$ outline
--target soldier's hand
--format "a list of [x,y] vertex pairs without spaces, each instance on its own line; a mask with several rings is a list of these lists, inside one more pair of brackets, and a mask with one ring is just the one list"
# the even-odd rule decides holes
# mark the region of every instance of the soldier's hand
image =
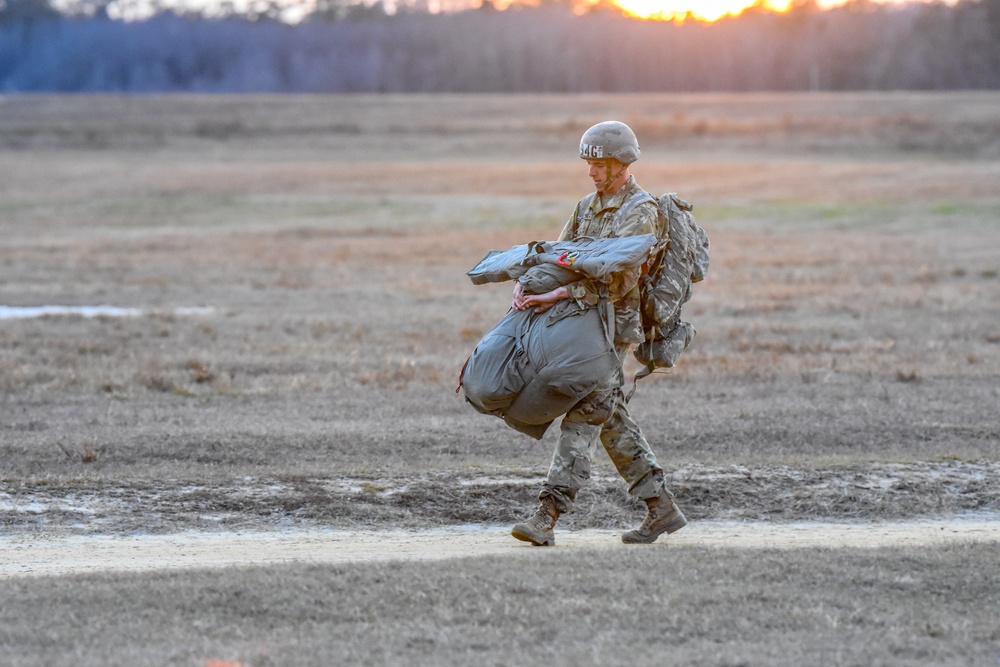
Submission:
[[520,289],[519,283],[515,290],[513,307],[518,310],[523,310],[529,307],[535,307],[535,313],[542,313],[548,310],[559,301],[570,297],[568,289],[564,287],[559,287],[549,292],[539,295],[524,294]]
[[523,289],[521,283],[516,280],[513,292],[512,304],[512,308],[516,310],[523,310],[527,307],[525,302],[528,296],[523,293]]

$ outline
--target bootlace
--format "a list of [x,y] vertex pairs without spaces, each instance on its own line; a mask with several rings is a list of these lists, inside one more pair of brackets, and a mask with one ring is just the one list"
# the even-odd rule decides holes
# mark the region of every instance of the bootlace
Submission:
[[529,519],[529,523],[543,531],[551,528],[555,522],[555,507],[543,501],[536,510],[535,514]]

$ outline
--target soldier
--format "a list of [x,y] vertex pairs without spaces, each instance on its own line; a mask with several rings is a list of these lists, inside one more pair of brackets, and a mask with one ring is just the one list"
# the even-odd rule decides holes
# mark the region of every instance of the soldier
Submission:
[[[640,429],[628,411],[622,391],[624,377],[621,365],[632,345],[643,341],[639,312],[638,275],[626,284],[603,286],[583,280],[537,296],[524,293],[519,282],[515,284],[512,305],[517,311],[532,307],[541,313],[562,299],[575,299],[582,305],[596,306],[602,298],[610,298],[615,308],[615,348],[619,362],[617,371],[597,390],[583,399],[563,417],[559,439],[546,480],[539,494],[539,507],[531,518],[512,527],[512,536],[537,546],[554,546],[554,527],[560,515],[570,511],[579,490],[589,478],[597,440],[601,442],[622,478],[629,484],[629,493],[645,502],[649,511],[640,526],[623,534],[624,543],[652,543],[662,534],[675,532],[688,523],[665,484],[664,474]],[[596,191],[580,200],[558,239],[575,241],[581,237],[604,238],[660,233],[656,201],[636,184],[629,166],[639,158],[640,150],[635,134],[625,123],[607,120],[588,129],[580,140],[580,158],[586,161]]]

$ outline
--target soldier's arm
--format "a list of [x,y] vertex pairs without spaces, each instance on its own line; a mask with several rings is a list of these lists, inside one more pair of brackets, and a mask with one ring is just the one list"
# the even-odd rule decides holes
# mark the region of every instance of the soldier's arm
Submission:
[[[637,288],[641,270],[637,268],[633,270],[623,270],[612,275],[607,285],[609,297],[616,304],[624,302],[633,305],[638,302],[638,292]],[[628,215],[618,229],[616,236],[620,237],[655,233],[658,216],[654,206],[640,205]],[[597,304],[600,299],[600,286],[589,280],[582,280],[566,285],[570,296],[582,306],[592,306]],[[569,240],[562,237],[560,240]]]
[[[588,281],[580,280],[565,285],[567,297],[573,299],[582,307],[592,306],[597,304],[599,300],[599,296],[596,289],[591,286]],[[573,211],[564,226],[558,238],[558,241],[572,241],[575,237],[576,225],[578,210],[581,205],[579,202],[577,206]]]
[[[616,342],[638,343],[642,341],[643,335],[639,313],[640,291],[637,283],[642,272],[638,270],[622,272],[615,275],[609,288],[610,297],[615,305],[616,319],[615,336]],[[655,203],[646,203],[638,206],[624,219],[615,233],[619,237],[657,233],[658,215]]]
[[[618,229],[616,236],[621,237],[656,233],[657,210],[653,204],[641,204],[631,211]],[[608,286],[610,299],[616,303],[621,301],[637,287],[640,270],[618,272],[613,278]],[[600,298],[599,287],[587,280],[581,280],[566,285],[568,298],[576,300],[581,306],[592,306],[597,304]],[[574,229],[577,215],[575,209],[564,226],[558,241],[570,241],[574,239]]]
[[[656,233],[658,214],[654,204],[650,203],[637,206],[629,213],[616,230],[615,235],[620,238],[631,236]],[[614,275],[609,286],[610,295],[613,302],[617,303],[621,301],[636,288],[640,274],[639,270],[623,271]]]
[[565,224],[557,240],[560,241],[572,241],[576,217],[576,211],[573,212]]
[[512,303],[512,308],[519,310],[523,310],[530,307],[534,307],[536,313],[542,313],[546,311],[559,301],[564,299],[571,298],[568,288],[564,286],[560,286],[555,289],[540,295],[534,295],[524,292],[519,281],[515,285]]

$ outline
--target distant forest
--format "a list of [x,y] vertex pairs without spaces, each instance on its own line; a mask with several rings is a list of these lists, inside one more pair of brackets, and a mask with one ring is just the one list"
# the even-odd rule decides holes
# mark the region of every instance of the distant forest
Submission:
[[805,1],[784,15],[757,9],[709,24],[690,20],[678,23],[631,20],[606,7],[576,16],[567,2],[549,0],[537,8],[524,6],[498,11],[490,7],[438,15],[411,9],[387,16],[381,5],[353,7],[330,0],[296,25],[278,21],[274,4],[261,4],[258,14],[213,18],[160,11],[147,19],[128,22],[109,18],[106,6],[90,5],[75,14],[55,12],[45,0],[0,0],[0,92],[530,92],[876,90],[1000,89],[1000,0],[963,0],[952,6],[937,4],[878,5],[858,0],[838,9],[822,10]]

